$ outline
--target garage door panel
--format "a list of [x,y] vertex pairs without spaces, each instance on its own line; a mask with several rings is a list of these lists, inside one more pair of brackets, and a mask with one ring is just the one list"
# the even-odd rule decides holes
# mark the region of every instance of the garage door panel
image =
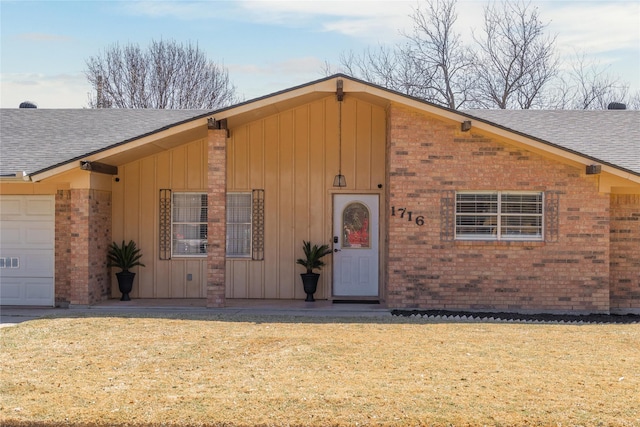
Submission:
[[52,219],[55,212],[55,201],[53,197],[49,196],[8,196],[6,195],[1,197],[0,210],[0,219],[5,220],[16,220],[37,221],[48,220]]
[[33,278],[25,281],[25,287],[24,285],[26,299],[33,301],[39,300],[45,303],[50,302],[50,282],[46,280]]
[[32,277],[53,277],[54,271],[54,257],[52,252],[46,251],[30,251],[25,253],[23,258],[24,260],[25,275]]
[[0,207],[0,220],[17,220],[21,219],[24,214],[22,209],[23,203],[22,204],[23,196],[3,196],[1,200]]
[[25,230],[24,236],[24,243],[30,248],[38,247],[42,247],[51,248],[54,243],[55,238],[54,235],[54,224],[41,224],[41,225],[30,227]]
[[54,245],[55,238],[54,223],[29,222],[21,221],[3,221],[0,231],[0,245],[6,250],[14,248],[49,249]]
[[[20,250],[9,253],[6,251],[0,251],[0,257],[6,261],[3,263],[4,268],[0,268],[0,277],[17,277],[21,276],[38,277],[53,277],[54,271],[54,256],[51,251],[35,250]],[[16,258],[18,266],[15,268]]]
[[21,299],[22,291],[22,280],[19,278],[8,278],[0,275],[0,297],[2,300],[3,304],[11,304],[11,301],[17,301]]
[[[3,221],[0,230],[0,246],[3,248],[16,247],[20,247],[22,244],[22,228],[18,226],[14,228],[8,221]],[[8,228],[11,226],[13,228]]]
[[51,279],[45,278],[18,278],[5,280],[4,277],[0,283],[0,297],[3,305],[30,305],[51,306],[55,303],[51,290],[52,286]]
[[42,220],[42,217],[49,218],[54,214],[55,210],[55,201],[51,198],[47,197],[41,198],[30,198],[25,201],[25,206],[24,215],[25,219],[38,220],[38,221]]

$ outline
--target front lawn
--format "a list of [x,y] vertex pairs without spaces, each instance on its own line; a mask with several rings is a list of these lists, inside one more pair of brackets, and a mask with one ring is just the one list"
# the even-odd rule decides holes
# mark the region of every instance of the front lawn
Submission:
[[400,318],[370,320],[219,316],[199,319],[102,317],[41,319],[0,330],[0,426],[22,425],[239,426],[270,425],[295,426],[399,426],[434,425],[631,426],[640,425],[640,325],[560,325],[493,323],[429,323],[423,320]]

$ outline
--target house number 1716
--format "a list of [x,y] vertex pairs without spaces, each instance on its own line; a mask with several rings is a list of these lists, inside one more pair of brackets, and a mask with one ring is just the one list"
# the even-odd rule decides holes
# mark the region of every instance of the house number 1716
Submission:
[[[397,210],[395,206],[391,206],[391,216],[399,216],[402,220],[406,217],[409,222],[415,221],[415,224],[419,226],[424,226],[424,216],[422,215],[417,216],[413,220],[413,212],[409,211],[405,208],[397,208]],[[396,215],[397,212],[400,215]]]

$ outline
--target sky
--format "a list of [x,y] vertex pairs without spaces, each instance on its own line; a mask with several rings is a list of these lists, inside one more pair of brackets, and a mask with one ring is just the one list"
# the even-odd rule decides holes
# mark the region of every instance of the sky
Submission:
[[[405,40],[402,34],[412,29],[411,15],[419,1],[386,0],[352,1],[347,0],[247,1],[90,1],[0,1],[0,108],[16,108],[23,101],[32,101],[40,108],[86,108],[91,89],[84,74],[87,58],[98,55],[115,43],[136,43],[145,48],[151,40],[172,40],[197,43],[210,59],[226,67],[240,100],[249,100],[324,77],[323,64],[339,65],[340,54],[350,51],[357,53],[382,45],[392,46]],[[640,0],[606,1],[584,0],[532,0],[531,5],[538,7],[549,34],[557,34],[556,48],[566,67],[570,66],[569,59],[581,53],[612,75],[629,84],[632,91],[640,90]],[[456,29],[467,43],[472,43],[472,29],[479,33],[482,23],[482,10],[489,0],[458,0]]]

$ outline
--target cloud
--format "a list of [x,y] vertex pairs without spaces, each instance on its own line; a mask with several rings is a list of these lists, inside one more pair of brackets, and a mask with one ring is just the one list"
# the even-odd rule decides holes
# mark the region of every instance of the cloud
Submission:
[[127,2],[119,2],[116,4],[122,12],[129,15],[155,17],[155,18],[168,17],[184,20],[192,20],[209,19],[213,18],[220,13],[220,7],[224,8],[224,5],[229,2],[200,2],[178,1],[129,1]]
[[91,88],[83,74],[60,74],[50,75],[39,73],[2,73],[0,77],[0,108],[17,108],[21,102],[28,100],[36,103],[39,108],[81,108],[87,105],[88,97]]
[[232,64],[228,65],[229,72],[233,77],[233,82],[242,92],[238,94],[245,99],[252,99],[290,87],[305,83],[322,77],[321,71],[324,61],[316,57],[307,56],[303,57],[294,58],[284,61],[261,64]]
[[550,33],[557,34],[556,47],[561,60],[565,62],[564,69],[568,69],[577,56],[585,56],[587,66],[592,65],[614,78],[620,78],[622,82],[628,83],[632,91],[640,89],[640,32],[637,28],[640,24],[640,1],[611,1],[607,2],[585,1],[578,5],[574,2],[543,2],[541,10],[543,18],[548,16],[551,21],[548,28]]
[[248,0],[209,2],[169,1],[135,1],[116,3],[121,11],[127,14],[160,18],[168,17],[183,20],[209,20],[222,19],[239,22],[293,28],[303,28],[307,31],[316,32],[333,32],[374,42],[389,41],[398,38],[398,28],[405,28],[410,21],[409,16],[415,3],[407,0],[393,1],[338,1],[334,0],[298,1]]
[[572,51],[576,48],[596,54],[615,50],[628,49],[636,49],[636,53],[640,46],[640,33],[637,28],[640,23],[640,3],[626,1],[622,2],[582,2],[578,8],[575,3],[562,2],[556,3],[544,3],[545,8],[541,11],[543,18],[547,15],[552,18],[548,28],[550,32],[558,34],[557,47],[564,51]]
[[66,42],[73,41],[72,37],[62,35],[42,33],[31,32],[29,33],[22,33],[15,36],[19,40],[31,42]]
[[295,74],[300,73],[307,73],[312,71],[317,72],[323,64],[323,61],[315,57],[300,57],[296,58],[292,58],[284,61],[268,63],[262,65],[252,64],[232,64],[227,66],[231,74],[241,73],[250,74],[273,75],[284,73],[291,73]]
[[262,0],[260,1],[244,1],[240,2],[248,17],[259,23],[295,27],[303,27],[322,32],[334,32],[348,36],[376,42],[391,42],[398,37],[398,29],[406,27],[410,22],[409,16],[415,3],[410,1],[338,1],[334,0],[314,1],[280,1]]

